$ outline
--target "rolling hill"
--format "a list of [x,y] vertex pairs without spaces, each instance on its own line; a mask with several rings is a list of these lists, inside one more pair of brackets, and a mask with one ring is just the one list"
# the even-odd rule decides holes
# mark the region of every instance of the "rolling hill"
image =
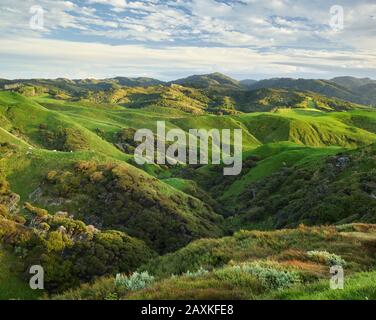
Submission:
[[[84,285],[78,289],[69,291],[64,294],[52,297],[56,299],[104,299],[108,297],[115,299],[146,299],[150,300],[181,299],[202,299],[207,300],[238,299],[332,299],[376,299],[376,292],[372,283],[375,278],[375,272],[371,271],[374,259],[375,225],[352,224],[335,227],[308,228],[302,225],[298,228],[271,232],[245,231],[237,232],[232,236],[219,239],[199,240],[176,252],[152,260],[138,270],[155,275],[142,289],[115,282],[113,278],[103,278],[90,285]],[[329,290],[328,271],[332,265],[347,267],[346,285],[344,290]]]
[[[145,78],[26,80],[0,81],[7,88],[0,91],[0,262],[8,277],[0,277],[0,285],[9,288],[9,293],[1,298],[44,298],[58,292],[57,298],[88,298],[91,294],[98,298],[257,298],[330,297],[323,285],[327,257],[348,261],[351,275],[363,285],[359,289],[355,284],[345,294],[362,297],[373,294],[365,282],[374,278],[374,236],[376,182],[375,178],[376,112],[374,108],[360,104],[353,88],[373,87],[370,79],[299,80],[277,79],[244,83],[216,73],[211,75],[194,76],[167,83]],[[156,131],[156,122],[164,120],[168,129],[181,129],[188,134],[190,129],[242,129],[243,168],[239,176],[223,176],[223,164],[136,165],[133,156],[135,148],[134,133],[141,127]],[[45,296],[34,295],[25,287],[25,271],[33,262],[46,265],[48,290]],[[138,290],[116,287],[113,277],[119,271],[149,280],[155,276],[151,287]],[[272,274],[277,284],[267,282],[260,274]],[[319,251],[318,256],[310,256],[309,251]]]

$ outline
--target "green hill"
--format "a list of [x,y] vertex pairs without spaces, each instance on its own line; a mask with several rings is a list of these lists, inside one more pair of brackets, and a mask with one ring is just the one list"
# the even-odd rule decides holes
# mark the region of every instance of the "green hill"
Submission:
[[[234,217],[227,221],[235,230],[241,226],[268,228],[278,228],[296,226],[301,222],[310,225],[333,224],[357,221],[375,222],[376,207],[375,188],[375,163],[376,144],[353,151],[341,153],[329,156],[322,156],[331,152],[325,149],[317,152],[324,153],[315,158],[314,153],[306,152],[306,158],[302,157],[303,152],[295,152],[296,159],[291,163],[286,160],[287,155],[292,156],[291,151],[286,154],[280,153],[273,157],[261,161],[240,180],[233,183],[224,194],[223,200],[229,207],[236,208]],[[278,164],[282,161],[283,165]]]
[[346,101],[334,98],[330,98],[310,91],[297,91],[289,89],[277,89],[265,88],[263,89],[258,89],[244,92],[238,94],[237,103],[237,109],[244,112],[271,111],[287,108],[292,109],[315,109],[328,112],[333,111],[343,111],[355,109],[361,109],[365,107],[363,106]]
[[[104,278],[91,285],[85,285],[80,288],[55,297],[59,299],[103,299],[110,296],[116,299],[255,299],[284,299],[293,298],[308,299],[324,297],[367,299],[376,299],[374,287],[367,280],[373,281],[375,277],[374,272],[363,272],[371,269],[374,261],[375,225],[354,224],[335,227],[310,228],[302,226],[296,229],[269,232],[247,231],[240,231],[229,237],[214,240],[210,239],[197,241],[178,251],[153,260],[141,268],[154,276],[154,280],[142,289],[129,287],[120,283],[116,285],[113,278]],[[329,268],[333,265],[341,265],[346,268],[345,290],[329,290]]]
[[[283,81],[275,79],[259,89],[249,89],[242,83],[220,74],[209,74],[166,83],[147,78],[24,80],[0,80],[7,88],[0,91],[0,265],[5,276],[0,277],[0,287],[9,290],[1,298],[40,298],[27,289],[27,268],[33,264],[43,264],[47,271],[47,295],[83,286],[57,298],[191,298],[290,299],[298,296],[303,298],[354,297],[363,298],[374,294],[366,281],[374,279],[374,255],[375,227],[364,223],[376,223],[376,167],[376,109],[351,102],[357,99],[350,87],[373,86],[364,79],[341,79],[348,85],[319,80],[303,81],[289,79],[287,88],[278,88]],[[166,122],[166,130],[179,128],[188,133],[190,129],[242,129],[243,170],[236,176],[223,176],[223,164],[136,165],[133,152],[137,146],[134,136],[137,129],[146,128],[156,132],[157,120]],[[341,294],[333,295],[323,287],[329,261],[346,262],[350,286]],[[133,277],[131,283],[154,283],[140,291],[127,289],[127,277]],[[125,273],[117,286],[113,277],[118,272]],[[333,225],[325,227],[306,227],[302,225]],[[351,94],[353,99],[341,100]],[[248,86],[263,85],[258,82]]]
[[179,84],[188,87],[198,88],[210,90],[214,90],[218,89],[223,90],[238,90],[243,88],[240,82],[227,76],[217,72],[216,73],[201,75],[195,75],[180,79],[172,81],[171,83]]

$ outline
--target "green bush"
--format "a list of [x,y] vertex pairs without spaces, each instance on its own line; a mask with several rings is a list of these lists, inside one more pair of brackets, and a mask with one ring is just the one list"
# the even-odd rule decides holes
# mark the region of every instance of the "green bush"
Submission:
[[131,291],[145,289],[143,288],[149,287],[154,281],[156,279],[147,272],[142,272],[140,273],[136,272],[131,275],[132,276],[126,277],[128,276],[117,275],[115,281],[116,286],[124,286],[129,290]]
[[240,265],[242,266],[234,266],[234,268],[239,268],[243,271],[253,275],[257,277],[267,289],[276,289],[280,290],[283,289],[288,288],[300,282],[300,278],[298,273],[292,271],[280,270],[277,269],[272,266],[265,265],[255,262],[255,263]]
[[345,267],[346,263],[344,259],[338,255],[324,251],[318,251],[314,250],[312,251],[308,251],[307,253],[308,257],[314,260],[315,261],[328,264],[330,266],[335,266],[333,265]]
[[194,272],[189,271],[189,269],[186,273],[182,274],[187,277],[194,278],[200,277],[208,273],[209,271],[201,267],[196,271]]

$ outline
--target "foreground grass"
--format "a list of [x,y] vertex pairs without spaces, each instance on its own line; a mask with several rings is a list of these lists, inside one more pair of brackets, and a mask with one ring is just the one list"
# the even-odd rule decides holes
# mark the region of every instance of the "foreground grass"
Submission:
[[20,279],[16,273],[12,271],[16,264],[16,260],[8,253],[0,248],[0,300],[16,299],[31,300],[37,299],[41,296],[39,292],[31,290],[27,282]]
[[353,276],[346,278],[345,276],[344,288],[343,290],[339,289],[335,290],[329,288],[329,280],[323,280],[317,283],[301,286],[281,292],[277,292],[265,297],[269,299],[304,300],[376,300],[376,271],[372,272],[367,272],[354,274]]
[[[352,224],[335,227],[301,227],[296,229],[266,232],[254,231],[239,231],[232,237],[217,239],[198,240],[178,251],[155,259],[141,268],[140,271],[147,271],[156,278],[154,283],[141,290],[123,287],[115,284],[114,278],[105,278],[52,298],[61,299],[144,299],[148,300],[181,299],[243,299],[247,300],[264,299],[376,299],[375,242],[376,225]],[[345,290],[333,290],[329,289],[330,263],[325,257],[332,254],[339,261],[344,261],[345,279]],[[318,258],[313,258],[307,253],[312,250],[319,253]]]

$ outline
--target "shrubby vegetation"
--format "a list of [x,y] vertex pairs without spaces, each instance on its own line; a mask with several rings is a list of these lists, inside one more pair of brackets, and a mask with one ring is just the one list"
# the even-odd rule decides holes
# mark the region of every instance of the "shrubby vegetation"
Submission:
[[147,272],[139,272],[141,273],[135,272],[130,276],[118,275],[116,276],[115,283],[116,286],[123,286],[127,289],[131,291],[139,290],[144,289],[148,287],[154,282],[155,278],[152,276],[146,271]]
[[[99,296],[115,295],[120,299],[253,299],[297,297],[314,296],[330,296],[328,279],[330,263],[345,257],[347,262],[345,266],[347,279],[369,277],[366,273],[358,272],[372,270],[376,256],[374,251],[376,238],[374,225],[360,224],[348,225],[341,231],[334,227],[309,227],[301,226],[297,229],[265,232],[255,231],[241,231],[230,237],[219,239],[199,240],[176,252],[155,259],[139,269],[137,276],[146,269],[153,274],[156,280],[143,289],[122,291],[108,284],[110,280],[102,279],[90,286],[86,285],[57,297],[61,299],[79,298],[88,299]],[[367,281],[360,281],[356,295],[364,299],[366,295],[375,296]],[[355,289],[356,283],[351,281],[349,292]],[[320,251],[315,248],[325,248],[325,251]],[[221,260],[213,258],[221,256]],[[320,255],[320,259],[312,258]],[[191,272],[187,270],[197,270],[197,272]],[[328,252],[337,252],[329,255]]]
[[235,271],[248,273],[257,277],[267,289],[276,289],[280,290],[283,289],[288,288],[300,282],[300,279],[298,273],[291,271],[282,270],[277,268],[272,264],[256,262],[250,263],[232,267]]
[[40,134],[40,138],[46,148],[54,150],[64,151],[68,152],[72,151],[87,150],[89,149],[89,145],[85,138],[78,129],[70,128],[64,128],[60,127],[49,130],[47,126],[43,124],[40,124],[39,129]]
[[74,220],[68,213],[60,212],[52,215],[46,210],[34,206],[29,203],[25,203],[25,210],[30,214],[23,220],[16,214],[10,214],[0,217],[0,244],[13,251],[16,257],[22,259],[23,269],[26,275],[30,265],[38,264],[43,266],[45,271],[45,288],[51,292],[64,290],[78,285],[84,281],[89,281],[98,276],[120,272],[129,272],[136,269],[140,265],[155,256],[155,253],[140,240],[131,237],[121,231],[101,231],[78,220]]
[[47,175],[43,189],[45,198],[57,198],[70,199],[59,208],[74,213],[76,217],[96,226],[121,230],[133,236],[144,240],[152,247],[160,252],[164,252],[179,248],[193,239],[200,237],[215,236],[220,235],[221,231],[220,225],[223,220],[210,207],[197,199],[174,190],[152,178],[142,174],[129,166],[114,164],[99,165],[94,162],[82,161],[75,164],[74,169],[63,171],[50,171]]
[[308,250],[307,255],[311,258],[318,261],[322,261],[326,263],[331,266],[340,266],[345,267],[346,263],[341,257],[335,254],[330,253],[326,251],[319,251],[313,250],[315,251],[309,251]]
[[310,225],[341,223],[360,221],[372,223],[376,222],[376,199],[373,195],[375,191],[376,177],[374,173],[376,169],[375,157],[376,153],[376,144],[353,152],[330,157],[318,165],[284,168],[256,182],[250,184],[239,196],[237,215],[231,222],[236,229],[239,225],[257,226],[263,226],[267,228],[274,228],[293,227],[302,223]]

